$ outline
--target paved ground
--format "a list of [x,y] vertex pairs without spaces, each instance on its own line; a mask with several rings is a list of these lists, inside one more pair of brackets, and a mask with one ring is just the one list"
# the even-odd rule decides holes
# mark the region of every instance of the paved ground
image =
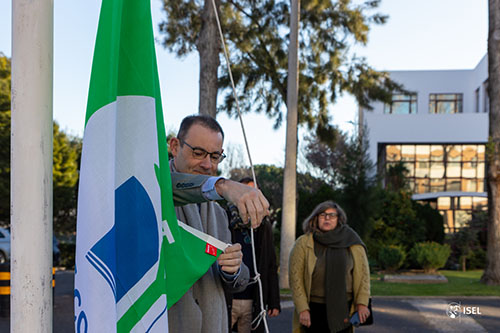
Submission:
[[[374,325],[357,328],[356,332],[372,332],[376,333],[397,332],[500,332],[500,297],[452,297],[448,298],[436,297],[374,297],[373,301],[374,319]],[[74,332],[73,315],[73,272],[57,271],[56,276],[56,286],[54,294],[54,333]],[[291,325],[293,305],[289,299],[282,302],[283,311],[278,317],[268,319],[268,324],[271,332],[291,332]],[[476,307],[481,314],[467,316],[461,315],[454,319],[450,318],[446,312],[448,305],[453,302],[459,304],[462,309],[466,307]],[[0,332],[9,332],[9,318],[0,318]]]
[[[376,333],[397,332],[484,332],[500,332],[500,297],[474,297],[436,298],[404,297],[373,297],[374,324],[370,326],[363,326],[357,329],[356,332],[372,332]],[[283,312],[277,317],[268,319],[270,332],[291,332],[291,322],[293,305],[291,301],[282,301]],[[446,312],[450,302],[460,303],[461,307],[479,307],[480,315],[467,316],[463,315],[454,319],[450,318]]]

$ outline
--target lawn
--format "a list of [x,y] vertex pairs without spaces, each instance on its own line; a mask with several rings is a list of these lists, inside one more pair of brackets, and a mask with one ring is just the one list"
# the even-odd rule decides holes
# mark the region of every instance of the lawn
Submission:
[[479,281],[483,271],[482,270],[468,271],[467,272],[442,270],[438,272],[443,275],[448,279],[448,283],[432,284],[421,284],[391,283],[381,281],[383,274],[371,274],[371,292],[372,296],[500,296],[500,286],[487,286],[480,283]]

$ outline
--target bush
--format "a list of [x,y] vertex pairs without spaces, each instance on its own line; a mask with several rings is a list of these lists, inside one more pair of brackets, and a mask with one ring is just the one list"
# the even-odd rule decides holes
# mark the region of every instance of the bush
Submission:
[[422,204],[414,201],[414,208],[417,214],[417,217],[422,221],[425,226],[425,241],[434,241],[438,243],[443,244],[445,237],[443,216],[439,212],[438,210],[433,208],[428,204]]
[[406,254],[402,246],[393,245],[389,245],[381,248],[378,255],[379,262],[382,267],[388,271],[393,272],[399,269],[403,263],[406,257]]
[[460,269],[464,271],[467,269],[473,269],[484,268],[486,263],[486,256],[483,248],[487,247],[484,239],[486,236],[486,230],[487,216],[485,212],[481,211],[474,211],[472,214],[472,219],[467,222],[466,226],[460,229],[455,233],[447,235],[446,242],[451,246],[451,255],[446,266],[452,269]]
[[[405,251],[409,251],[414,244],[418,242],[426,241],[426,232],[424,223],[418,218],[414,208],[410,193],[402,191],[398,192],[394,192],[383,190],[379,194],[381,197],[381,202],[378,213],[373,218],[373,229],[370,235],[370,246],[375,246],[375,251],[377,251],[386,245],[401,245]],[[373,257],[378,258],[378,253]]]
[[442,245],[435,242],[423,242],[415,244],[415,245],[410,252],[410,254],[415,260],[424,270],[427,273],[431,273],[444,266],[451,252],[450,246],[446,244]]
[[75,243],[73,242],[60,242],[59,244],[59,248],[61,252],[61,257],[59,265],[66,268],[67,269],[74,269],[75,265]]
[[467,267],[467,269],[484,269],[486,265],[486,251],[480,248],[477,249],[472,252],[471,252],[468,258]]

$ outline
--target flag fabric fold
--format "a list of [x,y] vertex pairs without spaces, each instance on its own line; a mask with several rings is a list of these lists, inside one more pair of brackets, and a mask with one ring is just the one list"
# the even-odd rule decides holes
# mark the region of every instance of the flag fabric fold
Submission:
[[[212,239],[200,236],[187,228],[179,227],[174,208],[158,76],[150,4],[148,0],[103,0],[101,10],[93,60],[85,125],[80,176],[77,222],[77,244],[75,270],[75,332],[168,332],[167,310],[207,271],[224,248]],[[208,246],[212,252],[205,252]]]

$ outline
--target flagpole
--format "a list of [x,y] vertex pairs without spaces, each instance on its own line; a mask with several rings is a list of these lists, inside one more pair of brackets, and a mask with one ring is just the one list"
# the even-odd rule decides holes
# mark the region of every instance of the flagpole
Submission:
[[52,332],[52,313],[53,309],[52,288],[52,170],[53,135],[52,131],[53,81],[53,0],[12,0],[12,93],[11,144],[11,320],[10,324],[11,332]]

